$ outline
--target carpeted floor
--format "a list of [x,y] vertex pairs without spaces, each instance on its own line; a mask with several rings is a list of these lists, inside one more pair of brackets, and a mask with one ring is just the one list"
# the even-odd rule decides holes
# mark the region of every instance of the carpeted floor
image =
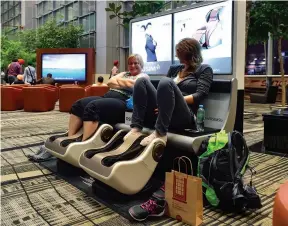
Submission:
[[[155,219],[151,218],[149,221],[140,224],[126,219],[117,213],[106,207],[56,175],[43,168],[42,166],[28,161],[25,155],[36,151],[44,140],[49,136],[66,130],[68,121],[68,115],[55,110],[50,112],[40,113],[27,113],[22,111],[12,112],[1,112],[1,200],[2,204],[1,209],[1,225],[25,225],[29,226],[44,225],[92,225],[91,220],[97,225],[155,225],[184,225],[175,220],[165,217]],[[254,178],[254,182],[262,199],[263,207],[259,210],[237,214],[225,214],[218,210],[210,208],[205,208],[204,213],[204,225],[272,225],[272,215],[273,201],[275,193],[281,184],[288,179],[288,159],[284,157],[273,156],[260,153],[252,153],[251,161],[251,165],[255,167],[257,174]],[[246,130],[246,137],[248,145],[251,145],[262,140],[263,136],[261,113],[261,109],[263,105],[247,105],[246,110],[254,114],[246,114],[244,126]],[[258,130],[252,133],[254,122]],[[23,185],[21,185],[14,171],[15,169]],[[27,198],[27,195],[30,197],[31,204]]]

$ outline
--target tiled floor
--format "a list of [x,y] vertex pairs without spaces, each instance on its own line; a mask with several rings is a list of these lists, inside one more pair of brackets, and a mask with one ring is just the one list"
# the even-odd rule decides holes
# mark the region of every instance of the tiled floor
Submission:
[[[184,225],[166,217],[152,220],[141,224],[136,224],[127,220],[102,204],[89,197],[84,193],[40,166],[28,161],[25,155],[36,151],[41,143],[51,134],[66,131],[69,117],[68,113],[61,113],[57,110],[43,113],[27,113],[22,111],[12,112],[1,112],[1,190],[2,212],[1,225],[27,225],[31,226],[38,225],[93,225],[81,215],[83,214],[98,225],[171,225]],[[204,225],[272,225],[272,207],[274,195],[280,184],[288,179],[287,173],[288,162],[287,158],[266,155],[254,153],[251,158],[251,163],[256,169],[258,173],[254,181],[259,191],[264,207],[260,210],[238,214],[227,215],[218,210],[209,208],[204,210]],[[263,126],[261,114],[265,112],[269,111],[269,105],[254,105],[246,103],[245,108],[246,113],[244,123],[245,135],[248,145],[255,144],[263,139]],[[20,177],[26,192],[29,196],[33,206],[29,203],[26,195],[16,175]],[[65,199],[61,198],[51,185],[51,182],[57,190]],[[44,177],[43,172],[49,176]],[[35,143],[33,147],[28,146]]]

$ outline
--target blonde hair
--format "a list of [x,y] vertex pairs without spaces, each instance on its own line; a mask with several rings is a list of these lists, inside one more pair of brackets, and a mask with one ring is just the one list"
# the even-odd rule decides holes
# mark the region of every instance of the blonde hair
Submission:
[[198,68],[203,61],[201,50],[201,46],[197,40],[192,38],[184,38],[176,45],[176,49],[177,57],[182,60],[186,61],[188,63],[189,67],[188,69],[192,71],[193,73]]
[[18,81],[19,80],[23,80],[23,75],[19,74],[17,76]]
[[129,55],[129,56],[127,60],[127,61],[129,65],[129,61],[134,58],[137,60],[142,70],[144,66],[144,62],[142,57],[140,56],[142,55],[136,54],[133,54]]

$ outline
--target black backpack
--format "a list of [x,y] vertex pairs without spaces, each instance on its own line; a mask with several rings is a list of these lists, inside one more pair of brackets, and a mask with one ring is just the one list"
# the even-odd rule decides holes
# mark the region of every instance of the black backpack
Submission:
[[[249,160],[249,150],[245,140],[241,134],[235,131],[228,134],[223,131],[221,131],[202,142],[200,149],[200,154],[198,160],[198,177],[202,178],[203,191],[208,202],[213,206],[226,211],[240,211],[249,208],[255,209],[261,207],[261,200],[252,184],[252,176],[255,172],[253,172],[252,168],[248,166]],[[243,176],[248,168],[251,172],[250,184],[244,185],[243,181]]]

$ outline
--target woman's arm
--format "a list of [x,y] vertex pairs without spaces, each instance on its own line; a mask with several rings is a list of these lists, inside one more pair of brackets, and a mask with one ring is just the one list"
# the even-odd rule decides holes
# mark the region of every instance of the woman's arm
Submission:
[[124,79],[123,76],[126,72],[123,72],[113,77],[108,81],[107,85],[111,88],[118,88],[133,87],[135,83],[135,81],[130,79]]
[[184,98],[187,104],[198,104],[208,95],[213,79],[213,71],[211,67],[206,67],[208,68],[205,68],[199,77],[197,82],[197,86],[196,93],[192,94],[193,95],[184,96]]

